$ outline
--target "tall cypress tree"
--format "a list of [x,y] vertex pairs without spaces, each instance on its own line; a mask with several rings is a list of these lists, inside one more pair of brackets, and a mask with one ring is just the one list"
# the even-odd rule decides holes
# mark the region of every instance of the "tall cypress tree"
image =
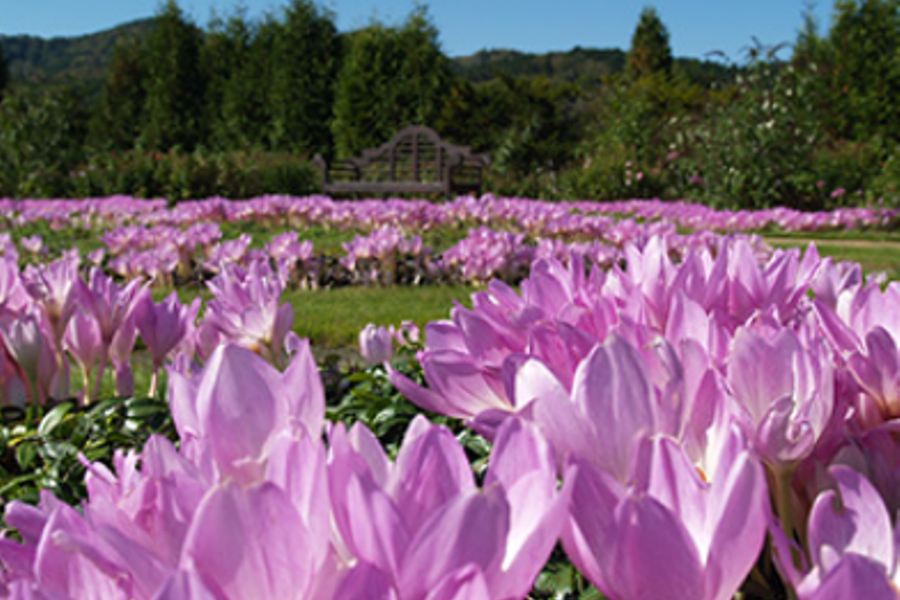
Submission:
[[634,80],[653,74],[661,74],[667,76],[671,74],[673,60],[669,40],[669,33],[654,7],[645,7],[642,12],[639,21],[632,38],[631,47],[627,55],[626,74]]
[[144,86],[146,71],[143,58],[144,48],[142,43],[136,40],[122,40],[116,47],[113,58],[108,68],[100,100],[96,108],[90,124],[90,138],[92,145],[109,149],[121,150],[133,148],[141,131],[146,92]]
[[205,79],[200,64],[202,33],[193,23],[188,22],[174,0],[169,0],[157,15],[155,26],[147,40],[147,75],[144,88],[147,95],[145,115],[142,137],[145,144],[158,149],[167,149],[177,145],[190,150],[203,140],[203,113],[205,90]]
[[261,132],[266,126],[265,107],[263,103],[265,90],[260,87],[259,74],[253,61],[253,47],[259,28],[246,20],[244,11],[239,11],[226,21],[218,19],[211,22],[203,48],[203,67],[207,77],[205,121],[209,124],[209,137],[212,145],[222,150],[232,150],[257,145],[262,137]]
[[8,84],[9,77],[8,66],[3,49],[2,44],[0,44],[0,100],[2,100],[5,90]]
[[838,0],[835,5],[835,16],[827,41],[830,57],[829,73],[832,101],[838,108],[835,112],[839,119],[838,130],[840,136],[864,140],[876,135],[900,140],[900,109],[895,100],[900,94],[900,8],[899,0]]
[[334,88],[339,64],[340,44],[333,16],[309,0],[292,0],[285,10],[283,20],[275,26],[272,52],[269,58],[271,62],[271,82],[269,86],[269,111],[270,117],[269,144],[274,149],[309,152],[326,152],[332,143],[329,126],[334,98]]
[[376,23],[349,36],[335,97],[333,130],[337,152],[341,156],[353,155],[363,149],[383,143],[404,126],[417,123],[435,125],[454,81],[449,59],[440,50],[437,30],[430,22],[424,9],[418,7],[401,28],[389,27]]

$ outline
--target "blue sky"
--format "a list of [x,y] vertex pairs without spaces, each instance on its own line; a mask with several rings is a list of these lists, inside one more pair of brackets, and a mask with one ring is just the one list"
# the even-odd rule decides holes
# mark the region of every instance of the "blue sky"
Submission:
[[[709,51],[721,51],[737,61],[755,36],[765,44],[792,43],[802,24],[802,15],[807,2],[801,0],[664,0],[649,2],[638,0],[432,0],[425,3],[440,32],[443,50],[453,56],[470,54],[485,48],[507,48],[530,52],[564,51],[576,46],[627,49],[641,9],[648,4],[654,5],[670,32],[673,51],[678,56],[702,57]],[[123,22],[152,15],[159,0],[0,0],[0,34],[36,34],[43,37],[80,35],[101,30]],[[386,23],[401,22],[415,5],[414,0],[322,0],[321,4],[336,13],[339,30],[351,30],[365,25],[374,17]],[[179,5],[199,24],[205,25],[213,10],[228,15],[239,2],[235,0],[180,0]],[[250,17],[257,17],[268,11],[277,12],[286,3],[278,0],[243,0]],[[814,8],[823,32],[828,30],[833,6],[830,0],[818,3]]]

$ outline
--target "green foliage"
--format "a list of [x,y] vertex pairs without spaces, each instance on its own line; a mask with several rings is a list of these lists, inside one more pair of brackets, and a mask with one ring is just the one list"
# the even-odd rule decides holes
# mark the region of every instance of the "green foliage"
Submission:
[[[469,429],[460,420],[424,411],[410,401],[397,390],[389,380],[384,366],[380,365],[359,369],[340,365],[335,356],[325,367],[322,374],[326,384],[327,416],[330,421],[345,424],[348,428],[357,423],[365,425],[380,441],[391,458],[395,458],[402,444],[404,435],[413,419],[419,415],[425,415],[431,422],[445,426],[455,434],[465,450],[476,476],[482,477],[487,467],[491,447],[489,442]],[[408,341],[397,349],[391,363],[392,368],[422,386],[426,386],[422,366],[415,358],[416,353],[422,349],[422,345]]]
[[93,146],[107,150],[123,150],[131,148],[140,134],[146,97],[145,82],[148,69],[144,61],[142,44],[136,39],[122,39],[117,46],[104,83],[100,100],[95,108],[90,127],[90,139]]
[[529,598],[533,600],[605,600],[604,596],[581,575],[568,559],[561,545],[557,545],[544,568],[538,577]]
[[131,38],[143,39],[152,27],[153,19],[142,19],[96,33],[75,37],[45,39],[27,35],[0,36],[9,68],[10,82],[39,91],[62,86],[78,86],[89,100],[94,101],[99,98],[106,71],[119,40]]
[[0,511],[9,501],[18,500],[36,503],[41,489],[49,490],[62,500],[75,506],[87,496],[84,484],[85,467],[78,458],[83,455],[87,460],[111,465],[115,451],[141,448],[151,434],[158,433],[175,440],[175,431],[167,403],[161,400],[142,398],[104,400],[88,407],[77,406],[73,401],[62,402],[51,407],[30,406],[25,410],[13,407],[3,407],[0,423]]
[[268,92],[268,104],[271,117],[269,144],[272,149],[310,153],[328,153],[331,145],[330,121],[334,102],[334,89],[340,62],[340,44],[333,15],[317,6],[310,0],[292,0],[285,10],[283,19],[275,25]]
[[8,64],[3,49],[3,45],[0,43],[0,102],[2,100],[4,93],[9,81],[9,75]]
[[105,196],[115,194],[132,194],[140,197],[165,198],[173,201],[220,196],[235,199],[250,198],[272,193],[307,195],[320,190],[319,173],[306,158],[286,153],[256,151],[211,153],[200,149],[190,152],[173,149],[168,152],[134,150],[117,153],[98,153],[72,177],[68,194],[77,197]]
[[877,135],[896,140],[900,139],[900,107],[894,100],[900,93],[900,0],[836,0],[835,17],[823,58],[827,61],[827,69],[824,74],[829,84],[829,101],[833,102],[837,134],[843,137],[850,137],[856,140],[867,140]]
[[[450,308],[457,302],[471,307],[470,295],[479,288],[463,286],[435,285],[431,286],[402,286],[366,287],[350,286],[320,291],[302,290],[287,291],[284,299],[293,305],[295,310],[295,330],[301,337],[309,338],[314,345],[331,348],[345,348],[358,346],[358,333],[369,323],[397,324],[407,319],[413,319],[421,328],[431,321],[447,318]],[[316,248],[321,244],[315,238]]]
[[604,49],[582,48],[578,46],[567,52],[551,52],[544,54],[534,54],[504,49],[482,50],[470,56],[453,58],[453,70],[465,80],[472,83],[484,83],[503,76],[512,77],[524,77],[541,76],[560,81],[573,82],[580,81],[587,82],[596,81],[601,77],[623,72],[625,63],[625,53],[618,49]]
[[717,102],[707,104],[701,117],[687,127],[682,128],[676,141],[675,151],[683,158],[676,163],[683,173],[682,179],[695,183],[696,187],[688,191],[692,196],[718,207],[758,209],[781,205],[799,208],[816,208],[803,203],[809,199],[809,190],[803,189],[801,176],[809,171],[814,150],[820,141],[820,133],[808,94],[809,77],[777,59],[778,48],[766,48],[757,44],[750,52],[749,61],[734,87]]
[[880,192],[877,182],[882,172],[881,166],[885,159],[885,150],[880,140],[876,139],[867,143],[847,141],[840,141],[820,144],[813,153],[811,166],[808,171],[797,174],[798,187],[807,199],[807,204],[820,206],[827,209],[849,206],[857,206]]
[[647,7],[642,10],[639,21],[632,38],[631,47],[627,55],[626,74],[632,79],[636,80],[647,76],[660,74],[667,76],[671,74],[673,61],[669,40],[669,32],[661,20],[655,8]]
[[677,77],[669,77],[659,73],[634,80],[624,77],[609,78],[605,82],[602,93],[591,100],[584,109],[592,118],[586,127],[593,135],[583,141],[577,151],[580,165],[572,167],[563,174],[561,186],[565,198],[615,199],[619,198],[678,197],[687,184],[678,162],[682,155],[674,149],[679,133],[711,96],[704,88]]
[[202,51],[203,66],[208,82],[206,92],[206,111],[204,117],[208,134],[207,142],[211,147],[223,150],[265,146],[266,134],[270,119],[266,102],[266,92],[270,74],[269,62],[265,57],[271,56],[271,34],[269,26],[255,26],[247,21],[243,12],[237,12],[226,21],[221,19],[213,20],[206,35]]
[[895,146],[893,150],[882,163],[876,163],[876,168],[880,166],[874,178],[872,179],[868,197],[871,199],[877,199],[884,204],[892,207],[896,207],[900,206],[900,146]]
[[454,79],[449,60],[440,49],[437,30],[430,22],[424,8],[418,7],[401,27],[390,27],[377,23],[347,36],[343,63],[338,79],[334,105],[334,120],[332,124],[336,154],[341,157],[349,157],[366,148],[375,147],[389,140],[392,135],[407,125],[433,123],[439,116],[446,96]]
[[557,175],[573,158],[581,132],[579,120],[574,109],[581,93],[576,85],[554,81],[546,77],[516,78],[501,76],[497,80],[476,86],[465,83],[452,88],[437,124],[442,134],[471,146],[477,151],[488,151],[492,157],[491,169],[486,174],[488,187],[495,193],[514,195],[546,196],[552,192]]
[[145,82],[146,100],[142,133],[142,141],[148,148],[167,149],[176,146],[192,149],[203,137],[202,124],[203,102],[205,94],[205,79],[200,64],[202,33],[195,25],[187,21],[178,5],[173,0],[169,0],[157,15],[154,29],[147,38],[145,59],[147,67]]
[[506,128],[497,145],[494,156],[496,169],[514,174],[550,172],[558,171],[572,157],[574,143],[577,136],[577,126],[570,109],[578,93],[574,86],[554,84],[546,78],[514,79],[505,78],[501,81],[505,87],[502,94],[508,105],[505,114]]
[[86,115],[80,99],[72,90],[58,90],[40,95],[25,89],[8,94],[0,105],[0,196],[23,197],[59,197],[65,194],[70,172],[84,157],[83,145],[86,132]]

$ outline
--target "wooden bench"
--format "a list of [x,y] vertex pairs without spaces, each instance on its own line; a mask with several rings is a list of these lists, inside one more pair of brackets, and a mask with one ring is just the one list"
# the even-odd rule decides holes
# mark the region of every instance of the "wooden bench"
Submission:
[[313,164],[323,172],[323,192],[332,196],[370,194],[385,196],[392,194],[442,194],[447,197],[469,194],[480,195],[482,183],[482,170],[490,163],[489,156],[482,154],[473,154],[468,147],[458,146],[441,139],[435,131],[425,126],[417,125],[404,128],[389,141],[377,148],[364,150],[361,156],[351,158],[331,167],[320,154],[314,158]]

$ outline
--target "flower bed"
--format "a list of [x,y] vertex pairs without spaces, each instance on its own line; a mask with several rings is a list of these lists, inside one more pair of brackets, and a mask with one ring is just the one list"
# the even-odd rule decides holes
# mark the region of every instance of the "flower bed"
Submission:
[[[76,392],[84,405],[95,401],[104,371],[113,370],[118,395],[134,395],[131,351],[138,338],[149,356],[152,389],[162,368],[174,431],[101,462],[82,456],[86,498],[78,511],[45,491],[36,505],[8,502],[4,521],[18,533],[0,538],[0,592],[14,598],[268,599],[283,598],[512,599],[548,595],[546,579],[566,560],[553,551],[559,541],[573,566],[605,595],[618,599],[692,598],[773,597],[789,588],[800,599],[895,598],[898,457],[900,286],[865,277],[858,265],[822,259],[811,246],[806,252],[761,249],[743,236],[661,234],[634,221],[610,262],[547,240],[526,256],[518,290],[471,266],[489,286],[424,331],[424,346],[408,324],[400,333],[372,327],[361,333],[363,355],[377,365],[341,383],[343,397],[329,400],[307,343],[290,333],[294,311],[280,299],[290,273],[276,257],[312,255],[293,237],[272,239],[263,260],[239,260],[242,242],[221,249],[208,306],[182,305],[175,296],[155,303],[141,281],[116,281],[96,266],[85,273],[74,256],[19,270],[10,245],[0,267],[3,399],[11,406],[54,404]],[[375,228],[346,248],[364,278],[401,277],[399,269],[382,264],[383,249],[422,257],[417,242],[397,229]],[[495,243],[504,257],[522,249],[521,233],[477,228],[456,253],[481,256]],[[63,417],[51,410],[41,424],[46,435]],[[84,376],[81,388],[70,386],[73,366]],[[130,244],[121,229],[108,243]],[[397,358],[389,350],[399,339],[404,347]]]

